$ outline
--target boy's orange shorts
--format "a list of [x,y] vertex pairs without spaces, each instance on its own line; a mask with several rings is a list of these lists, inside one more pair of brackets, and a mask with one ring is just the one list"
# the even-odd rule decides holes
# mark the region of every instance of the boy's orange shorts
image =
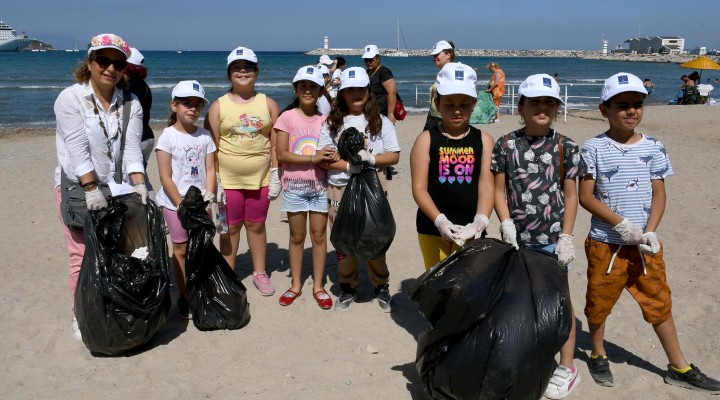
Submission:
[[652,324],[657,324],[665,321],[672,316],[672,308],[671,291],[667,283],[662,248],[659,253],[653,256],[644,254],[647,275],[643,275],[643,267],[638,246],[624,245],[619,251],[613,262],[611,272],[607,273],[611,258],[621,245],[607,243],[594,240],[588,237],[585,241],[585,250],[588,262],[588,284],[586,298],[585,314],[589,323],[599,325],[605,321],[625,288],[639,304],[645,321]]

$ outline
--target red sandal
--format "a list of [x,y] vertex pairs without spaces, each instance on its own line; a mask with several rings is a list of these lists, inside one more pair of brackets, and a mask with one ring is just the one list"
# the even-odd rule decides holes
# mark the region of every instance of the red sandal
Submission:
[[301,296],[301,292],[299,293],[294,292],[292,289],[288,289],[283,295],[279,297],[279,304],[283,306],[287,306],[292,304],[297,298]]
[[328,293],[323,289],[313,293],[313,295],[319,307],[323,309],[329,309],[331,308],[333,303],[332,299]]

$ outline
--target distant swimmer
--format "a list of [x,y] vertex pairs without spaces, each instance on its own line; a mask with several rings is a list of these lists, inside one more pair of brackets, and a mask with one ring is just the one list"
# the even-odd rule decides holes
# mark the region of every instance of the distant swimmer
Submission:
[[643,85],[647,91],[648,97],[652,93],[655,87],[655,85],[650,81],[651,80],[647,78],[645,79],[644,80]]

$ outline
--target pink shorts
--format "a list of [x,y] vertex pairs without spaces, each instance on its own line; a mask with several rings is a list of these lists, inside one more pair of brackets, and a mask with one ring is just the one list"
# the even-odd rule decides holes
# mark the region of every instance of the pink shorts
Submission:
[[163,215],[167,225],[170,235],[171,239],[173,243],[184,243],[188,241],[188,233],[182,226],[178,216],[177,211],[173,210],[163,207]]
[[235,225],[240,224],[246,221],[253,223],[265,223],[268,213],[270,202],[268,195],[268,187],[266,186],[258,190],[236,189],[225,189],[227,201],[227,207],[228,225]]

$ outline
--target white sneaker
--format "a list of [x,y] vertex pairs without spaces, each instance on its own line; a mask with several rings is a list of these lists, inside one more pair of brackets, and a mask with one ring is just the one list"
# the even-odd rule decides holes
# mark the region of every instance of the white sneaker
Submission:
[[80,331],[79,328],[77,320],[74,316],[72,319],[72,326],[73,334],[75,339],[80,341],[82,340],[82,336]]
[[558,365],[554,372],[544,393],[544,396],[549,399],[563,399],[567,397],[573,389],[581,383],[581,378],[576,367],[574,372],[569,369],[569,368],[562,365]]

